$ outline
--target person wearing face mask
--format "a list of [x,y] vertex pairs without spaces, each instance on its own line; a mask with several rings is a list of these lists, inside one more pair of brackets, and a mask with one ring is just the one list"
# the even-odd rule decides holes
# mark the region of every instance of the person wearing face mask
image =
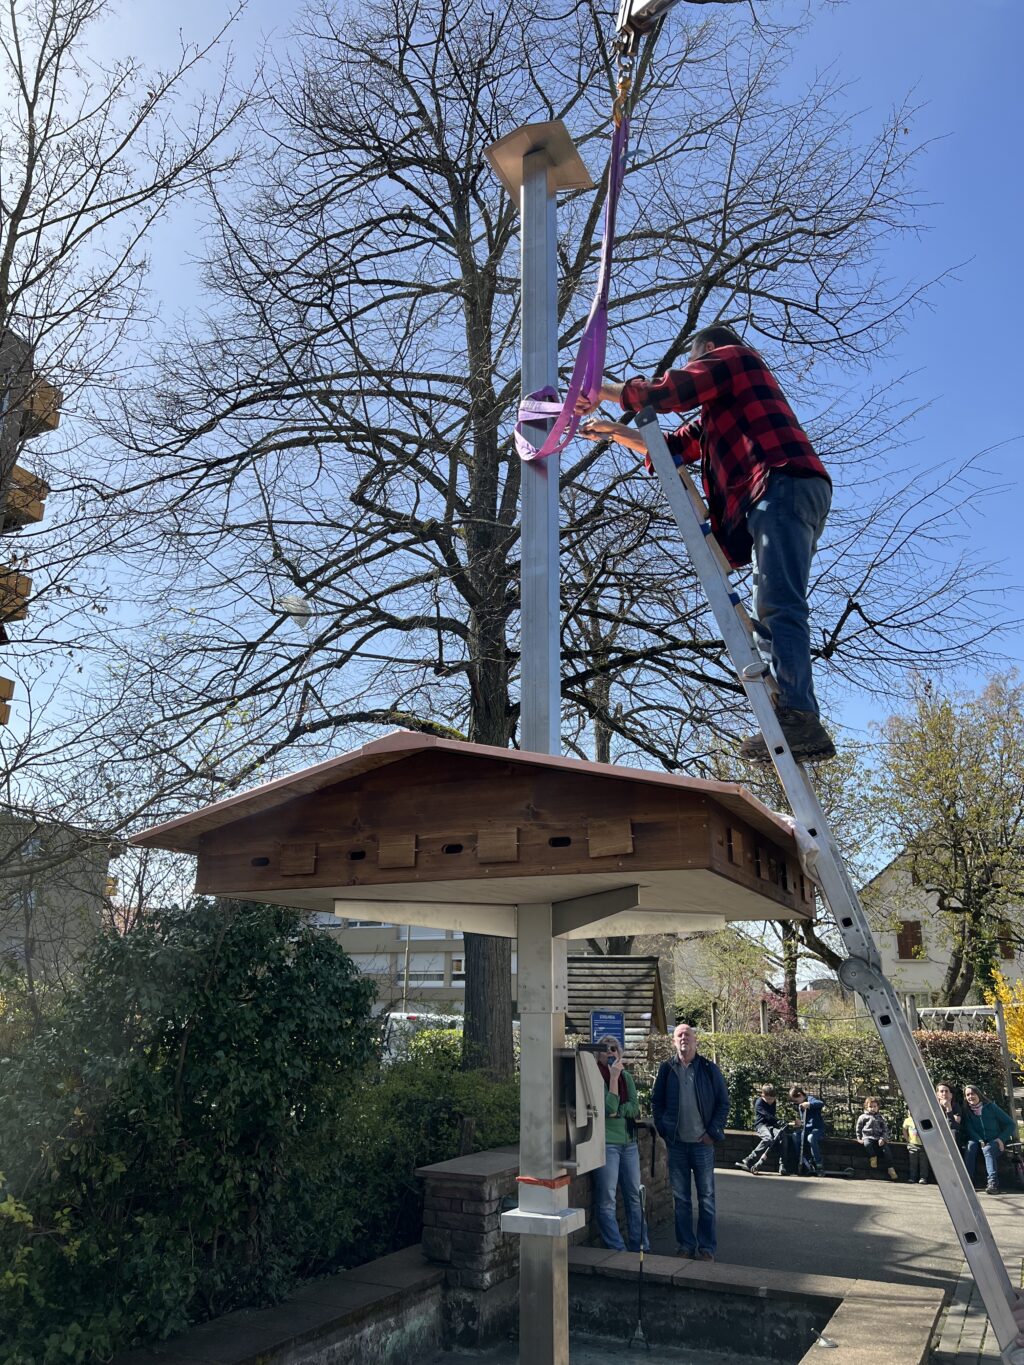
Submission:
[[[598,1065],[605,1083],[605,1165],[593,1171],[595,1219],[603,1244],[611,1250],[648,1251],[649,1243],[641,1206],[639,1153],[634,1124],[639,1116],[639,1106],[634,1080],[625,1067],[620,1043],[614,1036],[607,1036],[599,1040]],[[619,1188],[622,1192],[627,1224],[627,1241],[623,1240],[616,1217],[616,1198]]]
[[963,1128],[966,1139],[965,1159],[969,1175],[973,1180],[979,1151],[983,1154],[987,1175],[986,1193],[999,1194],[998,1161],[1007,1141],[1016,1140],[1016,1126],[1010,1116],[991,1100],[986,1101],[977,1085],[967,1084],[964,1088]]

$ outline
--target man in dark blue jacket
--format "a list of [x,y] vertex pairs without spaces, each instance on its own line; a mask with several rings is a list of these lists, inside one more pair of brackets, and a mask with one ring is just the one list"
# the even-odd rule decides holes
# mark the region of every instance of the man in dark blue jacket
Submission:
[[[674,1204],[677,1252],[695,1259],[714,1261],[716,1249],[714,1161],[714,1143],[723,1140],[730,1100],[724,1077],[717,1065],[697,1053],[697,1031],[688,1024],[679,1024],[673,1032],[674,1057],[660,1066],[652,1094],[653,1118],[658,1131],[667,1143],[669,1172]],[[698,1208],[696,1239],[693,1228],[691,1180],[696,1184]]]

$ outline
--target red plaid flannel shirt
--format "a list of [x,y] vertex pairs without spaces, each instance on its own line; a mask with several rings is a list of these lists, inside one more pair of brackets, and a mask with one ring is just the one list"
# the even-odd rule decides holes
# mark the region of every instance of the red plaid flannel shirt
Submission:
[[702,481],[714,533],[735,568],[750,563],[752,541],[746,526],[746,513],[761,495],[770,470],[784,465],[794,475],[829,477],[793,413],[777,381],[756,352],[746,346],[730,345],[717,347],[703,357],[650,381],[634,377],[623,386],[622,407],[634,412],[648,405],[659,412],[684,412],[700,406],[701,414],[665,437],[677,464],[700,462]]

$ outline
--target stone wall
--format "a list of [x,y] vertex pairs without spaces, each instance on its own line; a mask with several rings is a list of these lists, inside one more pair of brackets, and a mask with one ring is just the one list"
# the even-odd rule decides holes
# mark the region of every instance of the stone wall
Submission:
[[444,1273],[425,1259],[418,1245],[352,1269],[299,1285],[286,1300],[270,1308],[241,1310],[193,1327],[174,1339],[117,1355],[112,1365],[409,1365],[428,1356],[444,1344]]
[[[500,1212],[517,1204],[518,1147],[512,1146],[422,1167],[417,1173],[424,1181],[423,1254],[445,1271],[446,1338],[460,1345],[475,1345],[514,1327],[517,1308],[515,1290],[518,1267],[518,1238],[501,1233]],[[666,1147],[649,1124],[639,1126],[641,1176],[648,1193],[648,1221],[652,1225],[668,1220],[672,1212]],[[838,1171],[852,1167],[856,1178],[885,1178],[885,1171],[870,1171],[866,1150],[852,1139],[826,1138],[824,1145],[825,1168]],[[589,1174],[573,1179],[569,1194],[569,1205],[586,1209],[587,1225],[570,1238],[573,1244],[599,1244],[592,1215],[592,1178]],[[731,1167],[750,1153],[758,1138],[743,1130],[727,1130],[724,1141],[716,1146],[716,1166]],[[894,1142],[891,1155],[902,1179],[907,1170],[905,1145]],[[626,1226],[619,1196],[619,1226]]]

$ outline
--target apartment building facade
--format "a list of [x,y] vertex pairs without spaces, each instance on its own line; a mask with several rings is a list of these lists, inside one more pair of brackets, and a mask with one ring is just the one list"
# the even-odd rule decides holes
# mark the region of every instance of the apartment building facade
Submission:
[[[376,1012],[387,1012],[408,1006],[417,1006],[436,1013],[461,1013],[464,1007],[465,989],[465,962],[462,933],[359,919],[339,919],[337,927],[331,929],[361,972],[374,978],[378,988]],[[513,999],[516,994],[516,951],[512,950]]]
[[109,870],[111,848],[107,842],[89,831],[0,808],[0,957],[19,965],[38,984],[53,984],[72,971],[76,960],[99,928],[104,902],[111,889]]

